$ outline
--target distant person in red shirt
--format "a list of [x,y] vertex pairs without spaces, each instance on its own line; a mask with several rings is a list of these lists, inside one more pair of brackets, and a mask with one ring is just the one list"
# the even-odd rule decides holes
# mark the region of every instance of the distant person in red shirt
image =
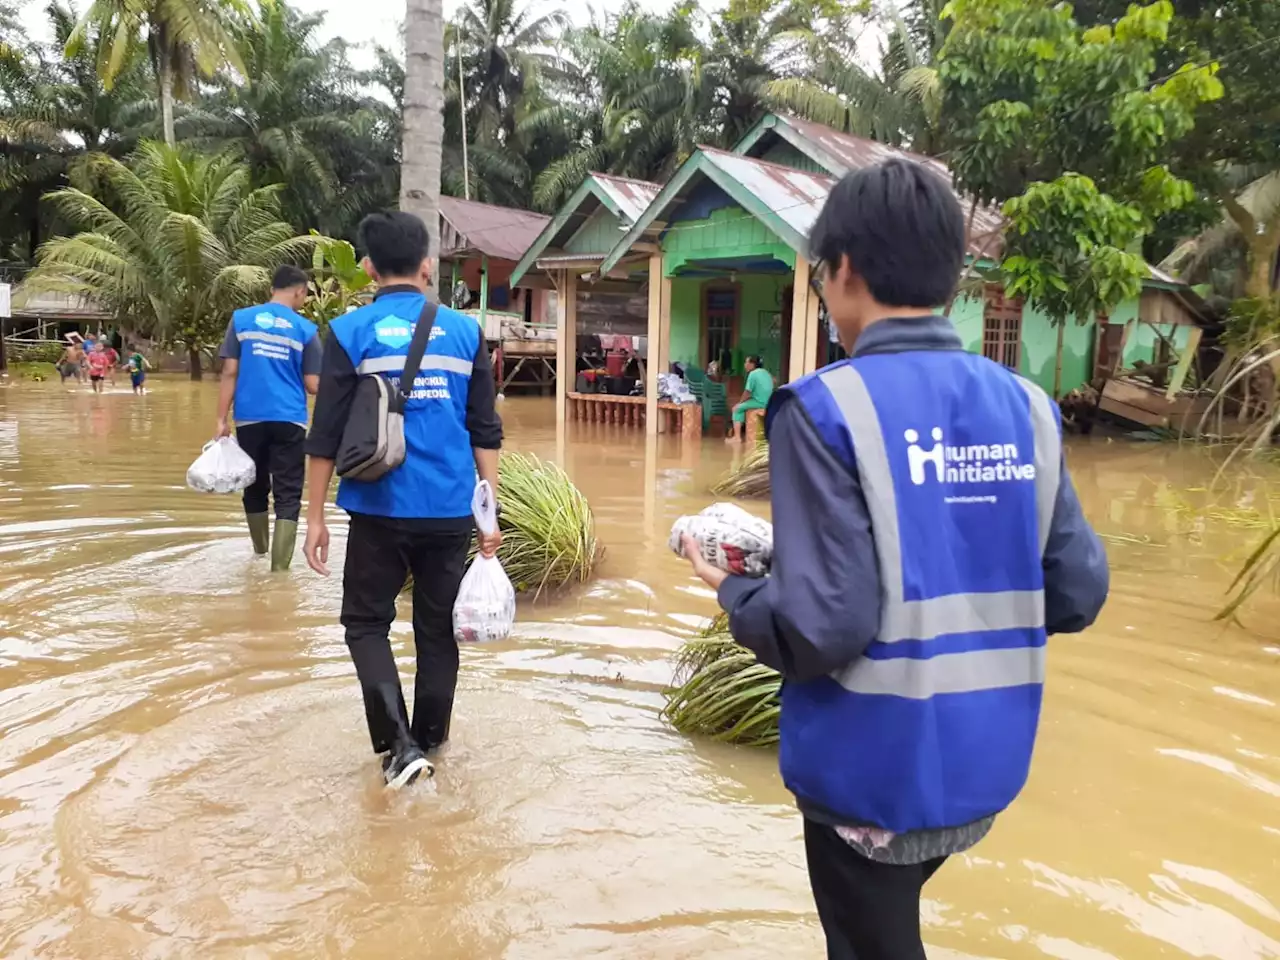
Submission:
[[91,384],[95,393],[101,393],[104,379],[110,371],[111,366],[109,358],[102,343],[98,342],[88,356],[88,364]]
[[105,345],[104,352],[107,358],[108,366],[106,376],[106,380],[114,387],[116,383],[115,374],[120,365],[121,360],[120,355],[116,348],[109,342],[104,341]]

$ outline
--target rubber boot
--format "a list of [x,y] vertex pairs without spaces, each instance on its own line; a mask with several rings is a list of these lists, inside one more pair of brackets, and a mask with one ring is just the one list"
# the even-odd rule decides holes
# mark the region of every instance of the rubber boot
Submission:
[[267,513],[246,514],[246,519],[255,554],[260,556],[265,555],[269,552],[270,528],[270,520]]
[[276,519],[271,555],[271,568],[273,572],[287,571],[290,567],[295,548],[298,525],[297,520],[290,520]]

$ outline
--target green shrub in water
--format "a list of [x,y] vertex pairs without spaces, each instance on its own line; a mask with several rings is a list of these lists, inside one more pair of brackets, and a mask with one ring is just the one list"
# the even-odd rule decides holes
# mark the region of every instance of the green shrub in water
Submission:
[[500,524],[504,540],[499,556],[517,591],[538,594],[548,588],[587,581],[604,552],[595,535],[593,515],[585,497],[559,467],[529,454],[504,453],[500,460],[499,498],[502,508]]
[[662,717],[682,733],[706,736],[718,741],[753,746],[775,745],[779,738],[780,693],[782,678],[776,671],[758,662],[754,654],[735,642],[729,633],[727,618],[721,615],[701,635],[686,642],[678,654],[673,686],[664,692],[667,700]]
[[770,492],[769,467],[769,450],[767,442],[762,437],[755,447],[744,456],[740,462],[730,469],[712,489],[712,493],[718,496],[726,496],[739,498],[768,499]]

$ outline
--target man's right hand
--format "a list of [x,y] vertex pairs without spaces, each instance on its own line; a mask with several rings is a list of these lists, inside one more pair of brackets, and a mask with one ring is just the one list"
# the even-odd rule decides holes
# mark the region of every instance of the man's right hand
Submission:
[[323,517],[317,518],[308,518],[304,548],[304,555],[310,568],[323,577],[328,577],[330,573],[327,563],[330,537],[326,522]]
[[220,418],[217,422],[214,439],[220,439],[231,435],[231,428],[227,418]]

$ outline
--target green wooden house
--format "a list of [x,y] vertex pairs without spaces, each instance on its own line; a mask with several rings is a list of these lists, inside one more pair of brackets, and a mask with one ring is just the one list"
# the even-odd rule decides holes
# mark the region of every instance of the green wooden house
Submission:
[[[728,372],[730,394],[740,388],[743,357],[757,353],[780,381],[795,379],[826,364],[830,351],[828,330],[807,259],[809,233],[834,182],[846,173],[898,156],[927,164],[950,177],[942,162],[781,114],[765,116],[731,152],[699,147],[631,222],[593,210],[564,244],[579,243],[570,269],[592,282],[610,281],[642,286],[648,297],[647,429],[658,431],[656,376],[674,360],[704,368],[713,360]],[[1141,299],[1121,306],[1112,317],[1069,324],[1064,333],[1064,392],[1089,381],[1100,368],[1111,371],[1140,359],[1156,361],[1199,340],[1195,303],[1184,284],[1154,271]],[[1058,333],[1043,316],[1005,299],[999,288],[976,282],[976,274],[952,307],[952,317],[969,348],[1008,365],[1051,390]],[[969,263],[992,264],[999,259],[1002,220],[995,210],[972,206],[960,197],[970,221]],[[520,266],[555,265],[544,253],[529,252]],[[610,250],[601,253],[605,222],[620,233]],[[569,224],[571,200],[547,229]],[[570,308],[562,333],[574,331]],[[560,377],[557,396],[572,388]],[[575,197],[596,191],[588,182]],[[588,233],[592,216],[600,227]]]

